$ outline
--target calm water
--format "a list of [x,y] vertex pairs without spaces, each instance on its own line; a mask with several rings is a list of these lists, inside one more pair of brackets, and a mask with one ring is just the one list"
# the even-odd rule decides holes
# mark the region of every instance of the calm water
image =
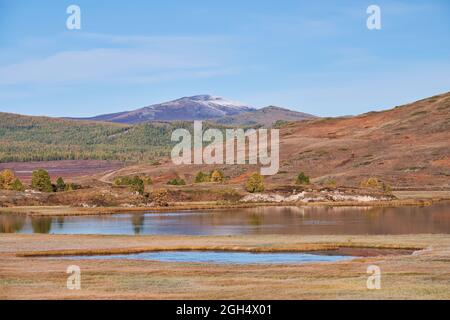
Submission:
[[122,214],[108,216],[31,218],[21,215],[0,214],[0,233],[38,233],[61,234],[101,234],[124,235],[155,234],[184,235],[228,235],[251,234],[303,234],[308,235],[355,234],[414,234],[433,233],[450,234],[450,203],[441,203],[436,205],[427,207],[377,208],[366,208],[350,207],[342,208],[312,207],[301,208],[293,207],[272,207],[201,212],[197,211],[173,213]]
[[185,262],[206,263],[229,264],[291,264],[319,262],[333,262],[354,259],[350,256],[328,255],[324,255],[297,253],[254,253],[232,252],[185,251],[175,251],[173,252],[154,252],[134,254],[120,255],[80,256],[69,257],[64,259],[126,259],[171,262]]

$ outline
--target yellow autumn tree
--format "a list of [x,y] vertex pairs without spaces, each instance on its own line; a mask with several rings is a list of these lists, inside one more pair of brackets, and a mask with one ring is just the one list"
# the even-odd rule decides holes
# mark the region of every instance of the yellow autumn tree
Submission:
[[264,181],[263,176],[256,172],[249,177],[249,178],[246,184],[246,190],[251,193],[256,193],[263,192],[265,188],[264,187]]
[[214,170],[211,174],[211,182],[216,182],[218,183],[223,182],[224,178],[224,177],[223,173],[217,170]]
[[8,169],[6,169],[0,172],[0,189],[11,190],[12,190],[12,186],[16,178],[14,174],[15,173]]
[[14,172],[8,169],[7,169],[0,172],[0,189],[16,191],[23,191],[26,189],[25,188],[20,180],[15,176]]

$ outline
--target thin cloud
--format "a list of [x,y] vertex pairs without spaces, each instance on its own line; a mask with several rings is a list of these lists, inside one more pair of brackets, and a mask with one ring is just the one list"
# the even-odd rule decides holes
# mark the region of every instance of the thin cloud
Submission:
[[[39,59],[30,59],[20,62],[0,67],[0,85],[50,85],[73,84],[86,84],[100,81],[109,83],[116,82],[125,83],[128,79],[131,83],[138,82],[142,83],[147,80],[152,82],[180,77],[218,76],[229,73],[230,68],[236,73],[236,68],[231,68],[226,62],[226,58],[221,48],[219,39],[211,38],[179,37],[120,36],[100,34],[82,34],[78,37],[92,40],[98,45],[104,45],[104,48],[94,48],[70,51],[61,51]],[[119,47],[125,44],[129,47]],[[113,44],[112,48],[106,47]]]

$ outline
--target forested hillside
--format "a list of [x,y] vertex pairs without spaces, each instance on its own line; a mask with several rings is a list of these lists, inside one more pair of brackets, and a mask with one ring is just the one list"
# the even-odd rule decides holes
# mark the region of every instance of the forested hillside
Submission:
[[0,113],[0,162],[23,161],[68,160],[80,160],[84,159],[133,161],[150,160],[167,154],[170,149],[170,134],[174,126],[180,127],[188,124],[176,124],[162,123],[142,124],[134,126],[120,124],[58,119],[43,117],[34,117],[3,113]]

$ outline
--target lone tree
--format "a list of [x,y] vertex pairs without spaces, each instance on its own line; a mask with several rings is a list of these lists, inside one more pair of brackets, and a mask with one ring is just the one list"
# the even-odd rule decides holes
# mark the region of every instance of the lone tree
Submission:
[[33,188],[39,191],[44,192],[49,192],[47,193],[53,192],[53,189],[50,177],[47,171],[42,169],[37,169],[39,170],[35,170],[32,174],[32,179],[31,184]]
[[246,190],[251,193],[256,193],[265,191],[264,190],[264,181],[263,176],[256,172],[249,177],[249,178],[246,184]]
[[58,192],[60,192],[65,191],[66,187],[66,185],[62,177],[59,177],[56,182],[56,188]]
[[303,172],[302,172],[297,176],[296,183],[298,185],[305,185],[310,184],[310,180],[309,176],[308,176]]

